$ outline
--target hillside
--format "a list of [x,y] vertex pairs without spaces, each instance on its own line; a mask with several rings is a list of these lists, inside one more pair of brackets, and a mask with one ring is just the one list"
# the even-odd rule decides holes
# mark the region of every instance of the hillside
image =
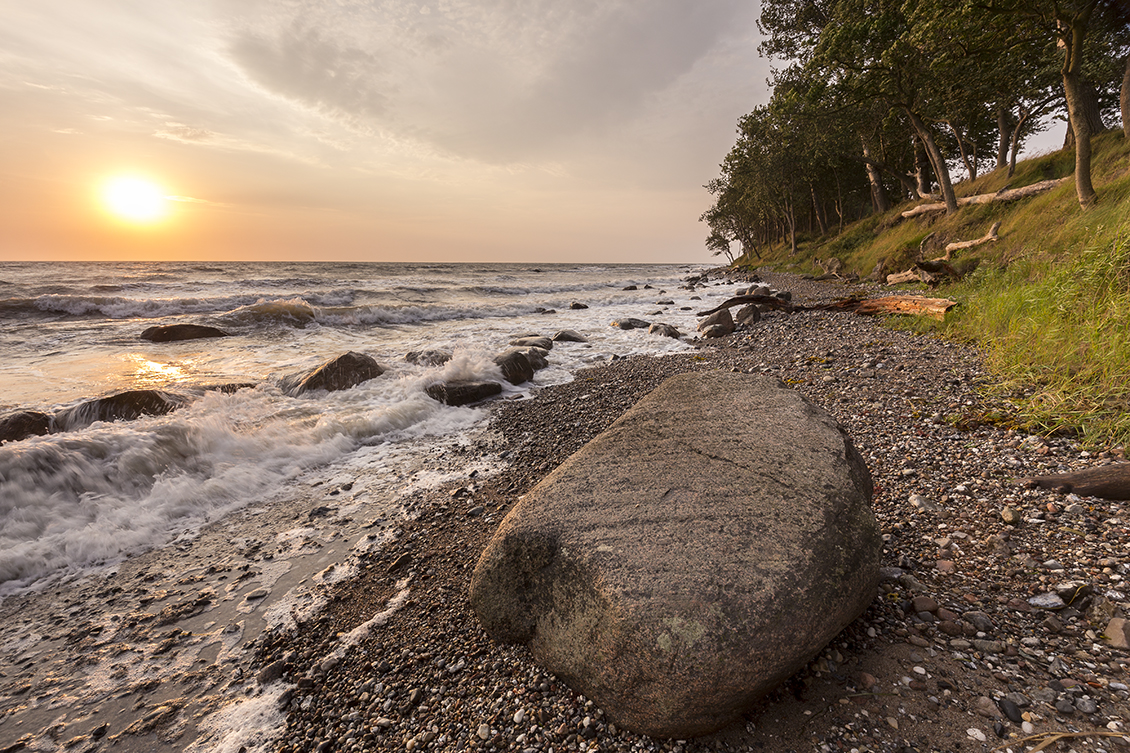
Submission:
[[[760,249],[761,257],[736,259],[735,267],[821,274],[820,261],[836,258],[844,264],[842,275],[870,276],[882,262],[883,274],[911,269],[915,261],[942,257],[947,243],[977,239],[999,221],[998,241],[954,253],[951,262],[958,270],[971,270],[960,281],[940,284],[931,292],[960,302],[943,322],[892,320],[892,326],[917,328],[943,337],[978,343],[995,380],[994,390],[1009,398],[1014,411],[984,418],[1040,434],[1074,433],[1089,447],[1110,449],[1130,446],[1130,142],[1118,131],[1094,138],[1093,179],[1100,202],[1088,211],[1081,211],[1070,179],[1048,192],[1014,202],[967,205],[949,218],[940,212],[908,219],[900,214],[918,203],[905,202],[885,213],[860,220],[829,237],[801,236],[795,255],[787,242]],[[954,186],[959,197],[990,193],[1072,175],[1074,152],[1064,150],[1021,162],[1010,180],[1002,169]],[[905,290],[926,290],[920,282],[896,286]]]

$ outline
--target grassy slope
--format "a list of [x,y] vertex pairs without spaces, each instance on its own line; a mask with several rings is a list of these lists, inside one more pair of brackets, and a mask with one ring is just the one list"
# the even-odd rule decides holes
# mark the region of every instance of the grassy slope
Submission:
[[[1011,397],[1016,411],[1008,420],[1020,428],[1045,433],[1075,431],[1089,447],[1130,447],[1130,143],[1117,131],[1096,138],[1093,177],[1100,198],[1097,206],[1086,212],[1079,210],[1071,180],[1045,194],[1012,203],[962,207],[956,215],[903,220],[898,214],[910,204],[848,226],[836,238],[810,239],[791,257],[787,246],[762,251],[763,259],[754,263],[784,271],[819,272],[814,259],[836,256],[852,271],[865,277],[883,259],[889,272],[909,269],[925,238],[923,258],[941,257],[945,243],[981,237],[993,222],[1001,221],[1000,241],[957,253],[953,263],[959,267],[975,259],[980,266],[960,283],[939,287],[934,293],[962,303],[941,324],[923,321],[899,325],[934,330],[943,336],[976,342],[984,349],[1001,392]],[[991,192],[1072,174],[1074,153],[1063,151],[1021,162],[1010,181],[1001,170],[956,186],[959,196]],[[923,289],[921,284],[902,287]]]

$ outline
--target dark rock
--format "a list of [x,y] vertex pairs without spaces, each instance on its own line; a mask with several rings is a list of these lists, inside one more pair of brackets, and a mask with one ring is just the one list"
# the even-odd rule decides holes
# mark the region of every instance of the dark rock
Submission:
[[499,382],[487,381],[453,381],[451,382],[442,382],[430,385],[425,388],[425,393],[437,401],[452,406],[458,406],[476,403],[502,393],[502,386]]
[[519,385],[533,378],[535,370],[524,350],[519,348],[512,348],[496,356],[494,361],[501,369],[504,378],[512,384]]
[[653,323],[648,330],[649,334],[655,334],[671,338],[678,339],[682,336],[678,329],[671,325],[664,323]]
[[552,349],[553,345],[553,341],[547,337],[536,336],[534,337],[521,337],[510,341],[510,345],[516,347],[535,347],[547,351]]
[[552,339],[557,342],[575,342],[584,343],[588,342],[587,339],[575,331],[566,329],[559,331],[553,335]]
[[0,443],[18,441],[31,436],[48,434],[51,429],[51,416],[45,413],[34,411],[17,411],[0,417]]
[[996,702],[1000,710],[1012,723],[1020,724],[1023,720],[1022,713],[1016,703],[1006,697],[1003,697]]
[[335,391],[347,389],[381,375],[384,371],[371,356],[350,351],[309,371],[284,377],[281,381],[281,389],[288,395],[297,396],[309,391],[323,389],[329,391]]
[[870,508],[871,480],[863,460],[833,418],[773,378],[703,371],[670,378],[554,471],[512,508],[478,562],[471,584],[471,601],[486,631],[498,641],[527,643],[536,661],[599,705],[618,726],[655,736],[688,738],[723,727],[801,667],[868,606],[877,589],[881,538]]
[[453,356],[449,352],[438,350],[426,350],[422,351],[412,351],[406,354],[405,359],[407,362],[423,366],[440,366],[445,364],[451,360]]
[[174,324],[172,325],[160,325],[147,328],[140,335],[141,339],[153,342],[166,342],[208,338],[229,337],[229,333],[214,327],[201,325],[185,324]]
[[154,390],[134,390],[85,402],[56,414],[54,418],[54,429],[64,431],[78,429],[99,421],[133,420],[143,415],[164,415],[188,403],[187,398],[171,393]]
[[581,310],[589,308],[586,304],[581,303],[577,302],[572,302],[570,305],[570,309],[577,310]]
[[633,291],[638,290],[638,286],[636,285],[627,285],[629,286],[625,286],[622,290],[627,291]]
[[260,685],[266,685],[282,678],[285,668],[285,662],[281,659],[273,662],[262,668],[257,675],[257,680]]
[[611,326],[624,330],[641,329],[646,329],[650,327],[650,323],[643,320],[629,317],[623,319],[619,319],[612,322]]

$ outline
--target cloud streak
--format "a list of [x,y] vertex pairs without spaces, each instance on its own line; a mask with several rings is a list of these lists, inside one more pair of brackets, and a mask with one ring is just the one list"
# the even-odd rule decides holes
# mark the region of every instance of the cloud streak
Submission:
[[246,19],[228,48],[234,63],[255,83],[274,94],[299,103],[347,125],[417,140],[459,156],[503,163],[543,158],[561,145],[606,129],[637,114],[645,103],[685,74],[729,32],[749,5],[735,0],[611,0],[599,3],[578,2],[485,0],[474,3],[440,2],[436,8],[407,1],[352,5],[342,9],[321,2],[296,8],[290,15]]

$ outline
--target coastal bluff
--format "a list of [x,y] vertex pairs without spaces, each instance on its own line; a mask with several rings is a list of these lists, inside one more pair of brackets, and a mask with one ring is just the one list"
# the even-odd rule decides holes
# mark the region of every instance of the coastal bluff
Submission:
[[833,418],[773,377],[698,371],[669,378],[543,480],[512,508],[480,557],[471,584],[471,603],[488,634],[499,642],[527,643],[534,660],[598,704],[616,725],[651,736],[684,738],[709,733],[734,721],[758,699],[805,665],[844,627],[862,613],[876,595],[881,538],[870,505],[872,482],[864,461]]

